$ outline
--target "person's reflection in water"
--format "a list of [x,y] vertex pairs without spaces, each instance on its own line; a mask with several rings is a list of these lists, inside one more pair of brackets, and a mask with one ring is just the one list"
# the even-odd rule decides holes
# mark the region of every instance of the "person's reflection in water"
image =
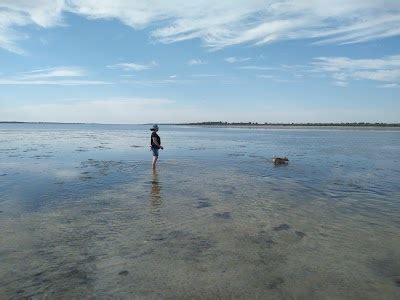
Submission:
[[162,203],[162,199],[160,195],[161,189],[161,185],[159,181],[159,177],[158,172],[156,169],[153,169],[152,172],[152,179],[151,184],[152,184],[150,196],[150,201],[153,208],[158,208],[160,207]]

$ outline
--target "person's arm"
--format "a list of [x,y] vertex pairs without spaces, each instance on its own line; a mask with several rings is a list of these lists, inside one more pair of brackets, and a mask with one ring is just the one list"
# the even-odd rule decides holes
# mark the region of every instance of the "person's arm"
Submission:
[[152,138],[154,144],[158,147],[162,149],[164,148],[159,144],[158,143],[157,138],[155,137]]

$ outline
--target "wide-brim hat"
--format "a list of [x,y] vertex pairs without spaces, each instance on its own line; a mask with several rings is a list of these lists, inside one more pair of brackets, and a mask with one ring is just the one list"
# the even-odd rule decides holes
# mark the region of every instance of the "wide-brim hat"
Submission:
[[149,129],[151,130],[158,130],[159,128],[157,124],[155,124],[152,126],[153,127]]

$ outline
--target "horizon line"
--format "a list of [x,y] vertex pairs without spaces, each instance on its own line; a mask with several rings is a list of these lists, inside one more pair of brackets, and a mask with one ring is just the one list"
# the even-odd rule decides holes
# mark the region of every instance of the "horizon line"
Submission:
[[[266,122],[262,123],[256,122],[236,122],[214,121],[204,121],[202,122],[183,122],[175,123],[171,122],[165,123],[156,123],[156,124],[161,125],[193,125],[216,126],[233,126],[237,125],[246,126],[308,126],[312,125],[317,126],[342,125],[346,126],[351,125],[361,125],[365,126],[372,125],[389,125],[400,126],[400,122],[367,122],[363,121],[343,122],[276,122],[270,123]],[[72,125],[151,125],[155,124],[155,123],[112,123],[90,122],[67,122],[45,121],[0,121],[0,124],[49,124]]]

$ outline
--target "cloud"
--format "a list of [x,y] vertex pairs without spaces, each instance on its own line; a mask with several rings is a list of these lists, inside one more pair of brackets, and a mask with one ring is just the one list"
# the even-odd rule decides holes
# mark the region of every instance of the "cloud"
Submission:
[[379,86],[382,88],[399,88],[400,86],[400,84],[392,83],[390,84],[386,84]]
[[247,66],[237,67],[237,69],[248,70],[274,70],[278,69],[274,67],[262,66],[251,65]]
[[4,0],[0,2],[0,48],[20,54],[25,54],[24,50],[16,45],[19,40],[27,38],[27,35],[15,30],[24,26],[31,25],[39,26],[43,28],[48,28],[54,26],[58,26],[63,24],[62,11],[65,7],[65,0],[40,0],[36,1],[22,0]]
[[31,79],[48,78],[69,77],[78,77],[85,76],[86,72],[81,68],[75,67],[59,67],[55,68],[52,68],[35,70],[27,72],[24,73],[23,78]]
[[107,66],[108,68],[115,69],[121,69],[125,71],[142,71],[150,69],[158,65],[155,61],[150,62],[152,63],[146,65],[134,63],[118,63],[113,65]]
[[89,80],[27,80],[5,79],[1,79],[0,77],[0,85],[49,85],[70,86],[91,85],[103,85],[112,84],[112,82],[103,81]]
[[262,75],[257,75],[258,78],[262,78],[271,79],[276,77],[274,75],[264,74],[260,74]]
[[215,74],[193,74],[190,76],[195,77],[199,77],[203,78],[210,77],[216,77],[219,75]]
[[355,72],[352,74],[354,78],[363,79],[373,80],[378,81],[391,82],[400,81],[400,67],[399,69],[393,70],[385,70],[365,71],[359,71]]
[[330,74],[330,76],[343,86],[345,82],[353,80],[366,80],[383,82],[387,82],[390,84],[395,84],[400,83],[400,55],[392,55],[374,59],[353,59],[345,57],[319,57],[314,59],[313,66],[315,67],[314,71],[319,72],[324,72]]
[[126,84],[142,85],[147,86],[165,85],[168,84],[186,84],[195,82],[194,80],[182,79],[177,79],[176,76],[174,77],[169,76],[168,78],[155,79],[147,80],[146,79],[140,80],[127,80],[121,81],[121,83]]
[[229,57],[225,58],[225,61],[229,63],[238,63],[247,61],[251,59],[252,58],[242,58],[232,57]]
[[44,28],[63,25],[63,13],[67,12],[83,16],[90,19],[118,20],[136,30],[151,28],[150,34],[153,39],[163,43],[170,43],[197,38],[202,40],[206,47],[219,49],[229,46],[247,43],[258,45],[284,40],[309,39],[316,44],[339,44],[356,43],[396,36],[400,35],[400,1],[374,0],[327,0],[323,1],[309,0],[223,0],[217,1],[211,0],[197,1],[175,0],[167,1],[153,0],[141,1],[119,0],[39,0],[35,1],[23,0],[1,0],[0,5],[0,47],[12,52],[24,53],[17,45],[18,40],[26,37],[21,32],[23,26],[32,25]]
[[187,63],[189,66],[202,65],[207,63],[205,62],[200,59],[192,59],[187,62]]
[[347,87],[348,86],[348,82],[341,81],[338,81],[334,82],[335,85],[341,87]]
[[67,86],[90,85],[98,85],[111,84],[111,82],[101,81],[97,80],[75,79],[71,79],[69,78],[81,77],[86,76],[86,72],[84,69],[77,67],[53,67],[55,68],[38,69],[26,72],[21,73],[15,76],[5,77],[0,77],[0,85],[58,85]]
[[268,80],[274,82],[279,83],[292,83],[297,81],[293,79],[290,79],[280,78],[274,75],[266,74],[260,74],[262,75],[257,75],[258,78],[265,79],[270,79]]
[[319,57],[315,58],[316,62],[314,64],[320,68],[326,71],[334,72],[338,72],[344,70],[370,70],[400,68],[400,55],[395,55],[391,56],[387,56],[382,58],[376,59],[353,59],[345,57]]

